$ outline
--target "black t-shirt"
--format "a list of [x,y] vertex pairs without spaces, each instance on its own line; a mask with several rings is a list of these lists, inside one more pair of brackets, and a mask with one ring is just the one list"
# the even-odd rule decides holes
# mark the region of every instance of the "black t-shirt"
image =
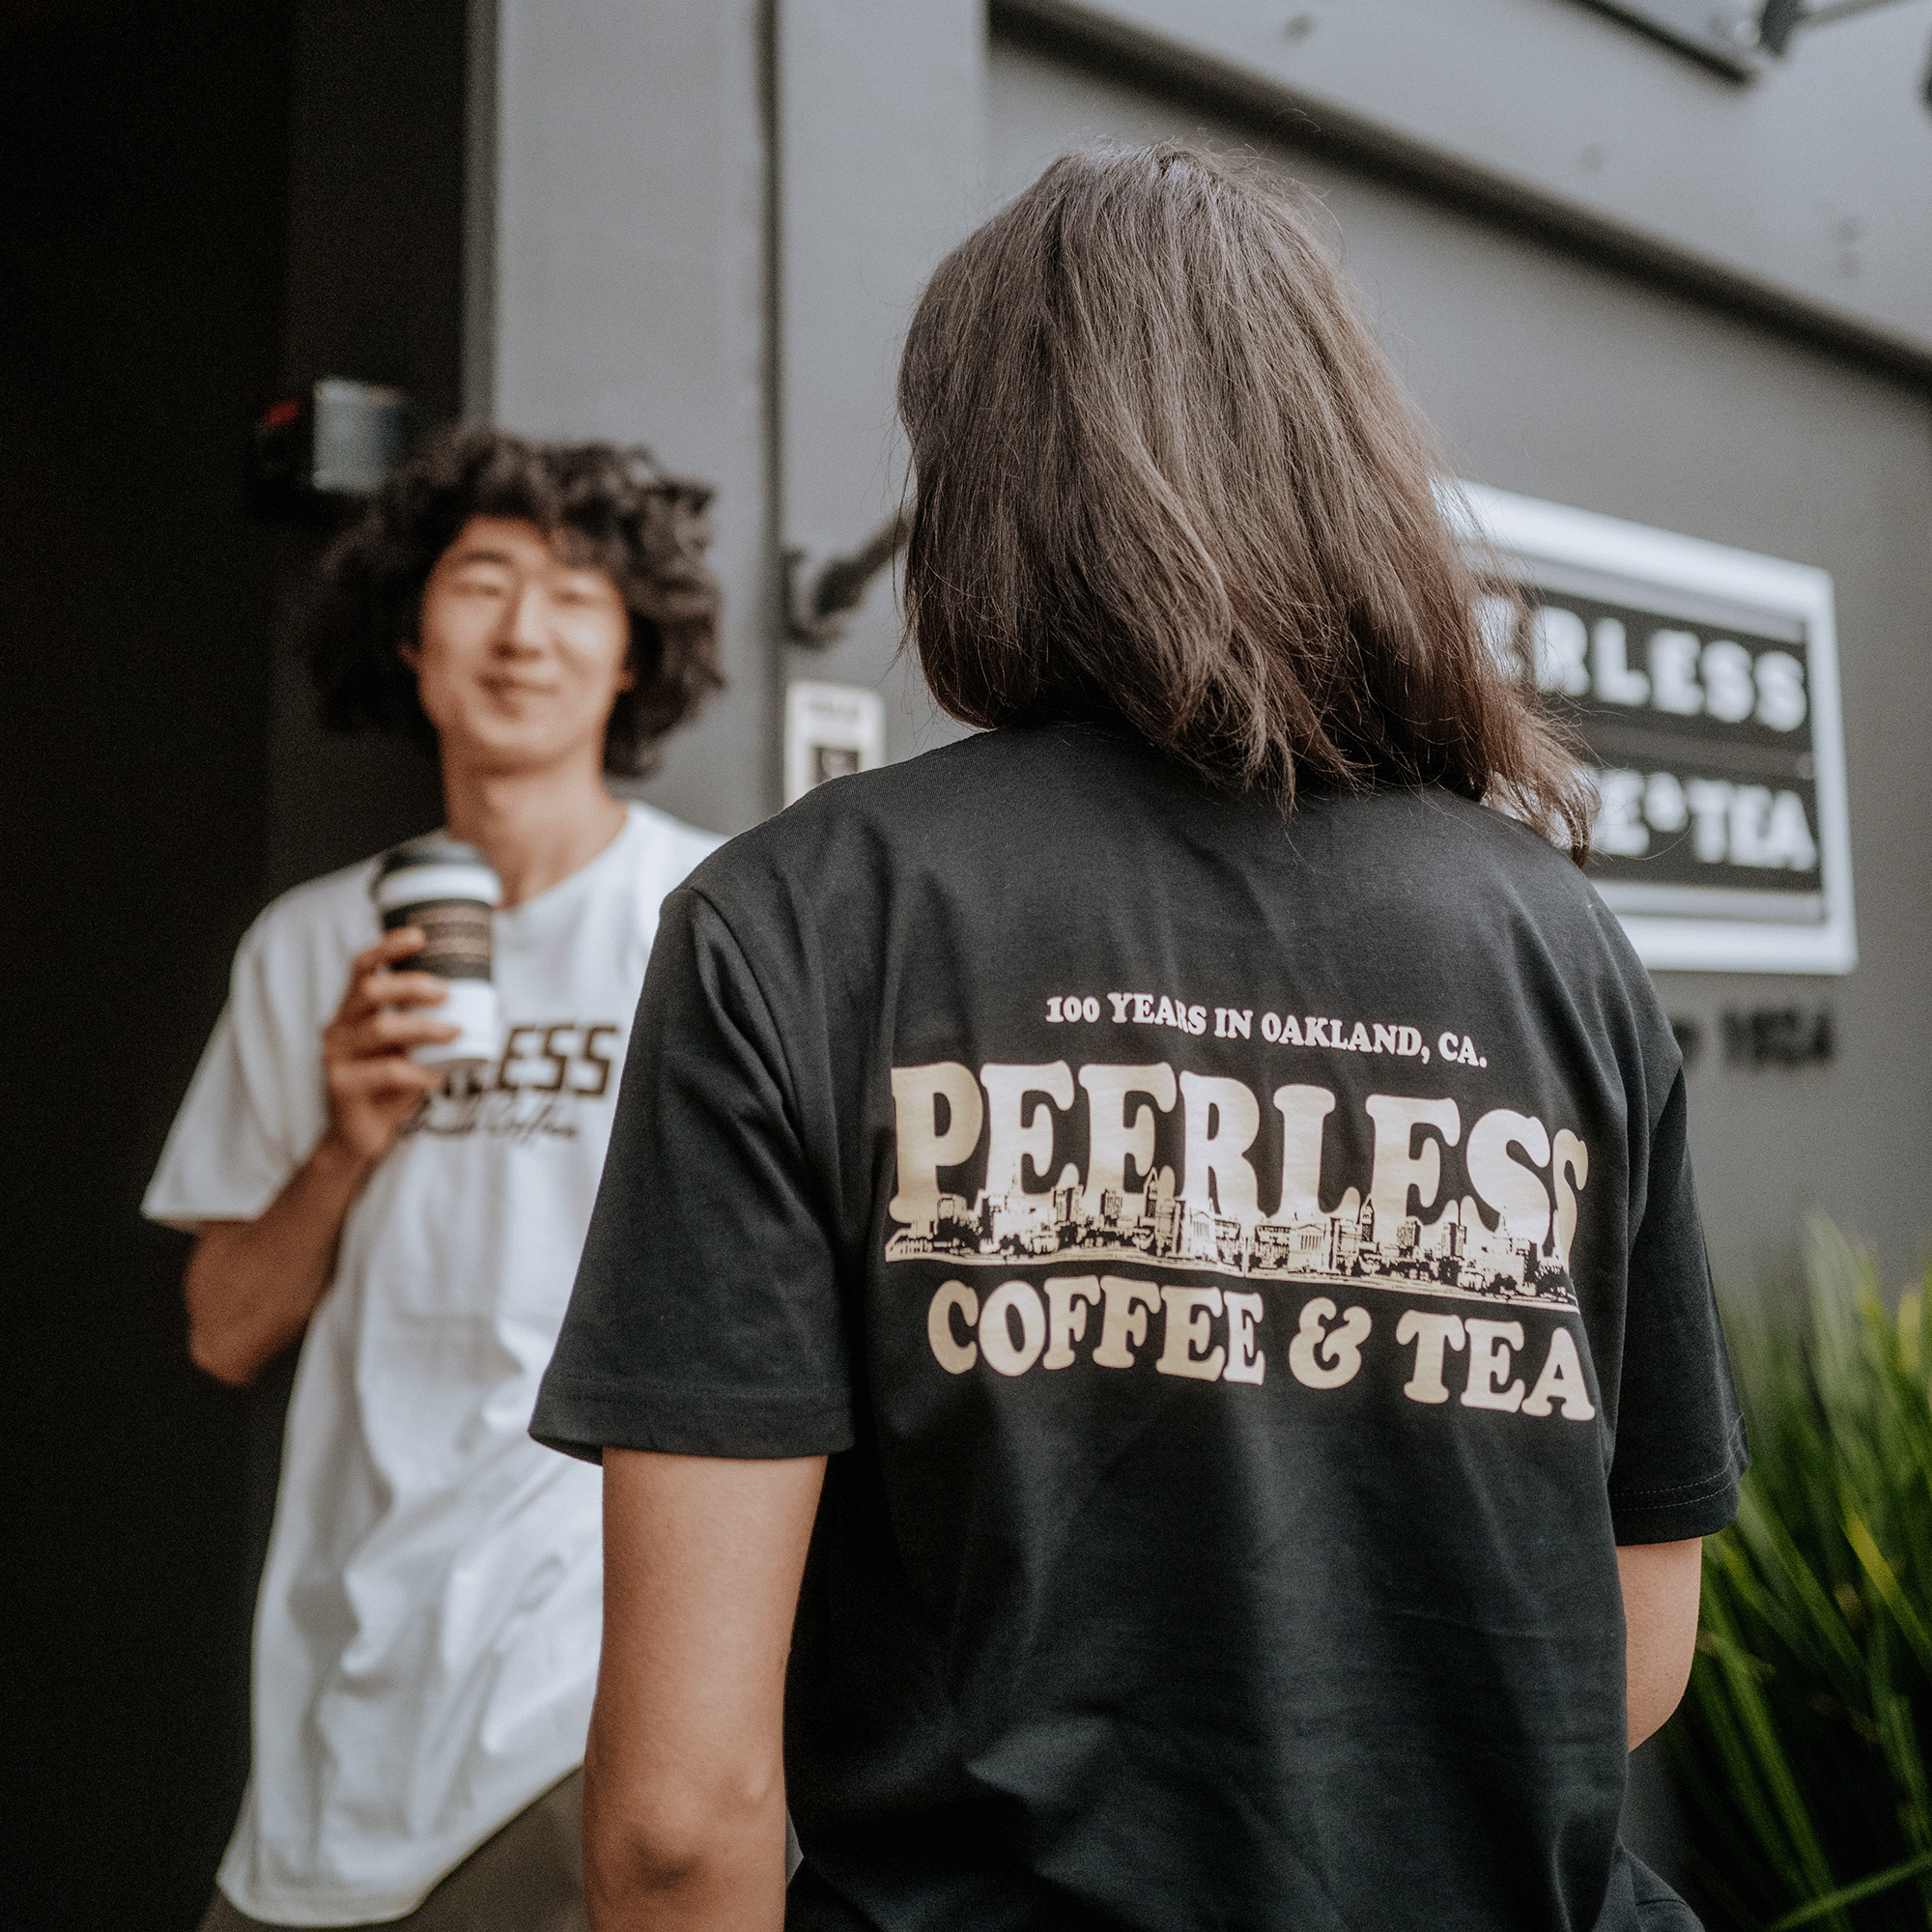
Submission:
[[798,1618],[785,1719],[788,1790],[810,1872],[789,1923],[885,1928],[1605,1928],[1636,1922],[1615,1835],[1626,1773],[1621,1602],[1613,1544],[1687,1539],[1729,1521],[1745,1456],[1691,1192],[1680,1059],[1647,980],[1615,923],[1568,859],[1509,818],[1433,789],[1302,800],[1292,813],[1220,794],[1124,737],[1073,724],[999,731],[827,787],[715,854],[664,907],[593,1227],[533,1432],[557,1448],[832,1459]]

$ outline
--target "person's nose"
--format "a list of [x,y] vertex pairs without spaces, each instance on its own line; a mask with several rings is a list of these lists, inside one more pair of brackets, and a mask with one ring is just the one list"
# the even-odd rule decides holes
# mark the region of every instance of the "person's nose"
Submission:
[[513,596],[506,622],[499,638],[499,645],[520,653],[542,651],[546,644],[548,636],[548,600],[541,586],[532,582],[522,585]]

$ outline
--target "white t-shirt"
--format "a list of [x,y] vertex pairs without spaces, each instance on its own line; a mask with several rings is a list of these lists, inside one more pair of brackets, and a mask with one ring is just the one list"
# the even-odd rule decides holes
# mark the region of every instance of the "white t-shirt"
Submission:
[[[404,1916],[473,1848],[582,1761],[600,1645],[600,1472],[535,1445],[526,1433],[539,1379],[554,1345],[601,1173],[631,1023],[663,896],[722,840],[634,803],[620,836],[589,865],[495,921],[495,974],[509,1029],[503,1057],[468,1094],[438,1096],[386,1155],[346,1220],[336,1274],[304,1337],[287,1426],[277,1508],[253,1633],[253,1772],[218,1884],[243,1914],[277,1923],[344,1924]],[[147,1215],[178,1226],[260,1215],[313,1149],[327,1124],[319,1033],[341,1002],[353,955],[378,937],[369,862],[289,892],[259,918],[238,949],[230,995],[144,1201]]]

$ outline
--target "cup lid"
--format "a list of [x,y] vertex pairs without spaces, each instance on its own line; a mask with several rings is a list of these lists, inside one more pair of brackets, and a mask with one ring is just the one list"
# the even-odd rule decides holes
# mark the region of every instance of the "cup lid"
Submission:
[[444,898],[471,899],[495,907],[501,902],[501,886],[497,874],[480,850],[438,832],[398,845],[381,856],[371,887],[372,895],[384,906]]

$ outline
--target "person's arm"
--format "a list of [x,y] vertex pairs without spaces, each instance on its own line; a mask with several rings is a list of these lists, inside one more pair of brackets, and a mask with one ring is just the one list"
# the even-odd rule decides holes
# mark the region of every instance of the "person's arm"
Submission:
[[196,1365],[226,1384],[246,1385],[301,1332],[332,1278],[342,1228],[355,1200],[423,1095],[441,1085],[442,1076],[409,1060],[406,1049],[419,1041],[452,1038],[458,1032],[428,1009],[447,995],[442,981],[431,974],[392,972],[393,963],[420,950],[425,936],[414,926],[396,930],[355,957],[344,1001],[321,1040],[329,1116],[322,1140],[268,1208],[253,1221],[203,1221],[185,1279],[189,1352]]
[[784,1676],[799,1588],[825,1468],[823,1456],[782,1461],[734,1461],[605,1450],[605,1614],[603,1650],[585,1760],[584,1833],[586,1890],[595,1932],[781,1932],[785,1897],[785,1809],[781,1747]]
[[1662,1725],[1675,1710],[1689,1682],[1697,1633],[1701,1577],[1701,1538],[1672,1542],[1618,1546],[1617,1556],[1625,1608],[1629,1748],[1634,1750]]

